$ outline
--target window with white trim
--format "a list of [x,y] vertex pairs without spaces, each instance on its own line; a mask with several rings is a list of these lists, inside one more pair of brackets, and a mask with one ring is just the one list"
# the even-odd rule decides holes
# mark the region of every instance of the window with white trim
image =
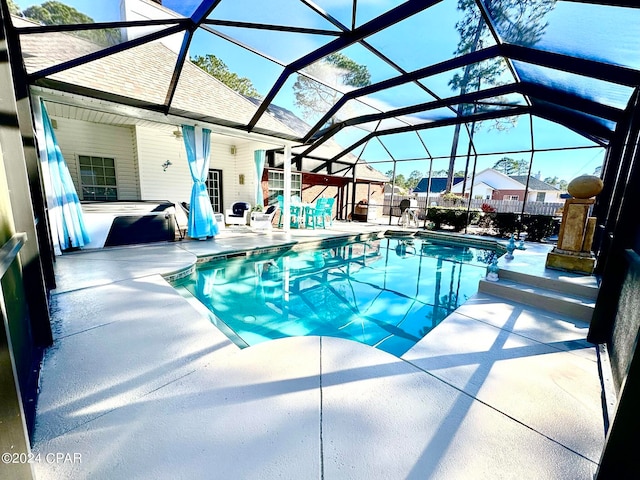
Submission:
[[[284,195],[284,172],[275,170],[268,170],[268,205],[276,204],[278,195]],[[291,196],[297,196],[301,197],[302,187],[302,175],[299,173],[291,173]]]
[[86,200],[114,201],[118,199],[115,166],[115,160],[113,158],[79,155],[79,160],[81,187],[81,199]]

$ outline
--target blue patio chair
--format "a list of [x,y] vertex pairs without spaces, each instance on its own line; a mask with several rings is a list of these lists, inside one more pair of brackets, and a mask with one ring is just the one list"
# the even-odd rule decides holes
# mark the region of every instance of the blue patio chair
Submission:
[[314,206],[307,206],[305,210],[305,227],[315,229],[316,227],[321,228],[325,228],[325,219],[327,200],[326,198],[318,198]]
[[290,217],[291,219],[290,224],[291,228],[299,228],[304,221],[304,206],[303,208],[301,197],[297,195],[291,196]]
[[[299,228],[301,219],[303,212],[301,204],[301,200],[299,196],[294,196],[291,198],[290,213],[290,226],[293,228]],[[282,228],[283,221],[284,203],[284,199],[283,195],[277,195],[278,208],[280,213],[278,221],[278,227]]]
[[298,228],[300,227],[302,212],[303,212],[302,207],[303,206],[295,205],[291,205],[290,208],[290,227],[293,228]]
[[330,227],[333,223],[333,207],[335,203],[335,197],[329,197],[331,198],[327,198],[327,202],[325,208],[325,226],[327,222],[328,223]]

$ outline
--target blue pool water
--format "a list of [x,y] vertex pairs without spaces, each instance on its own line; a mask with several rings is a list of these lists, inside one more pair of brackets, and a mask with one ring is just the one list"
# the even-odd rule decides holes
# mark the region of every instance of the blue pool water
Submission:
[[494,253],[490,250],[473,247],[435,243],[428,239],[387,238],[295,253],[244,257],[212,262],[198,268],[194,274],[177,285],[186,289],[213,313],[212,319],[221,330],[240,347],[250,346],[268,340],[291,336],[317,335],[341,337],[361,342],[399,356],[404,353],[468,298],[477,291],[479,280],[485,276],[487,263]]

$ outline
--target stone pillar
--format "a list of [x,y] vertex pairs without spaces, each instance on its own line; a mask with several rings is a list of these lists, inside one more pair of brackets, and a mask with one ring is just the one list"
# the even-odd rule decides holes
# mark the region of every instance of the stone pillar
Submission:
[[584,175],[575,179],[568,186],[569,193],[575,198],[566,199],[557,245],[547,256],[546,267],[556,269],[589,274],[593,273],[595,262],[595,257],[591,251],[596,223],[596,217],[589,217],[589,210],[595,202],[595,197],[602,189],[602,181],[597,177]]

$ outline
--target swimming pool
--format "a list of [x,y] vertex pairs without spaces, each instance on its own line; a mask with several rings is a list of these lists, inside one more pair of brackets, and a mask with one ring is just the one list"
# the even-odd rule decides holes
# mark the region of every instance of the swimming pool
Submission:
[[464,245],[439,243],[429,239],[392,237],[298,252],[284,252],[212,261],[198,268],[191,276],[176,283],[176,287],[188,292],[208,308],[212,320],[237,346],[244,347],[281,337],[311,335],[336,336],[362,342],[398,356],[403,354],[469,297],[477,292],[479,280],[485,276],[487,263],[495,253],[490,249]]

